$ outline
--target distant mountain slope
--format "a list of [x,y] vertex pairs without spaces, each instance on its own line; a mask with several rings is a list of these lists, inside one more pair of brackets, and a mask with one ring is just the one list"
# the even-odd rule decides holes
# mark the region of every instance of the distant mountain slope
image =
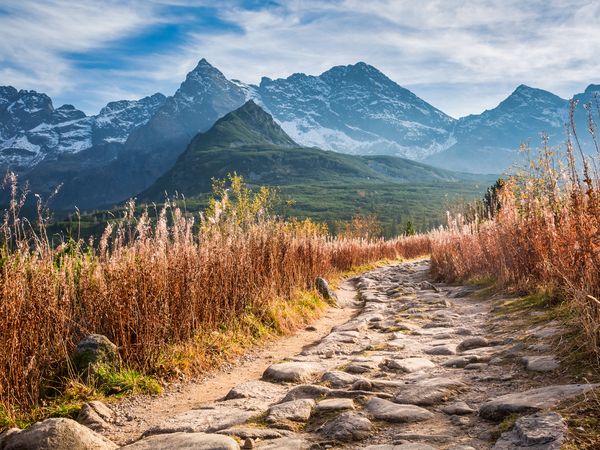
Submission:
[[522,85],[496,107],[481,114],[463,117],[456,122],[453,132],[456,143],[447,150],[427,157],[425,162],[452,170],[458,170],[479,173],[499,173],[509,168],[511,164],[519,159],[519,145],[529,142],[533,148],[539,146],[542,133],[547,133],[551,143],[556,144],[564,141],[565,131],[564,126],[568,119],[569,109],[569,102],[547,91]]
[[95,116],[88,116],[71,105],[64,105],[55,109],[50,98],[44,94],[33,91],[17,90],[10,86],[0,86],[0,167],[9,167],[22,171],[33,167],[43,161],[56,159],[63,155],[75,154],[95,146],[125,142],[131,131],[146,122],[164,102],[165,98],[161,93],[135,101],[124,100],[110,103]]
[[259,185],[285,185],[319,183],[324,184],[335,184],[348,187],[360,180],[381,183],[429,183],[439,181],[449,182],[468,179],[468,175],[457,174],[396,157],[382,156],[354,156],[314,148],[302,147],[294,142],[269,115],[254,102],[250,100],[241,107],[219,119],[211,129],[196,136],[172,168],[159,178],[155,184],[139,196],[143,200],[161,201],[166,193],[180,192],[188,197],[209,192],[212,177],[222,178],[233,171],[243,175],[249,183]]
[[312,76],[299,73],[284,79],[272,80],[264,77],[259,86],[254,87],[257,98],[281,125],[284,130],[298,142],[307,146],[317,146],[324,149],[353,154],[387,154],[419,159],[447,148],[453,143],[450,133],[454,120],[390,79],[374,67],[362,62],[352,65],[334,67],[318,76]]

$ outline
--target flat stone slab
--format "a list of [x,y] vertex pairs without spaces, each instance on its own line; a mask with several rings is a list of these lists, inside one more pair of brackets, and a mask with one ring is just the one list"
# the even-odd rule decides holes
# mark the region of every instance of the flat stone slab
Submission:
[[193,433],[211,433],[245,423],[249,419],[253,416],[257,415],[261,411],[253,411],[245,410],[231,406],[225,406],[217,404],[215,407],[190,410],[167,419],[160,424],[146,431],[143,435],[153,435],[180,432]]
[[476,411],[464,402],[460,401],[461,402],[456,402],[445,406],[441,408],[442,412],[443,412],[449,415],[466,415],[471,414]]
[[362,440],[370,436],[372,428],[372,424],[370,420],[354,412],[347,412],[342,414],[341,414],[334,419],[324,424],[319,431],[324,437],[338,441],[345,442],[350,442]]
[[405,443],[401,444],[394,445],[390,444],[372,445],[368,446],[363,450],[438,450],[438,449],[427,444],[419,443]]
[[232,438],[228,436],[215,434],[176,432],[177,433],[163,434],[151,436],[121,448],[128,450],[154,450],[158,449],[181,450],[187,450],[191,449],[198,450],[239,450],[240,448],[237,442]]
[[256,428],[240,426],[234,427],[218,431],[216,434],[220,434],[230,436],[234,436],[243,439],[274,439],[284,437],[292,433],[286,430],[267,428]]
[[452,392],[446,388],[439,388],[427,386],[411,385],[405,385],[399,390],[394,399],[395,402],[403,404],[407,404],[423,406],[429,406],[444,402],[452,396]]
[[515,425],[511,431],[503,433],[492,449],[493,450],[560,450],[562,444],[564,440],[567,429],[566,423],[560,415],[554,412],[546,412],[518,418]]
[[454,344],[445,344],[441,345],[436,345],[431,347],[424,350],[424,353],[431,355],[455,355],[457,351],[457,346]]
[[416,357],[414,358],[397,359],[387,360],[385,364],[389,369],[400,370],[409,373],[431,368],[435,367],[434,363],[428,359]]
[[309,447],[305,440],[297,438],[290,438],[286,437],[257,443],[256,449],[267,450],[304,450]]
[[272,402],[280,398],[285,394],[286,390],[284,386],[259,380],[251,380],[237,385],[229,391],[225,398],[226,400],[247,398],[260,399],[268,402]]
[[433,415],[431,412],[423,408],[413,405],[398,404],[384,399],[377,398],[375,397],[368,401],[364,409],[375,418],[381,420],[392,422],[417,422],[431,419]]
[[332,387],[337,388],[345,387],[351,385],[355,382],[362,378],[356,375],[350,374],[346,372],[340,371],[329,371],[325,372],[321,378],[321,381],[329,383]]
[[310,362],[286,362],[274,364],[267,368],[263,374],[263,378],[281,382],[305,382],[322,375],[326,369],[321,364]]
[[464,340],[458,345],[457,349],[460,351],[464,351],[489,346],[489,341],[482,337],[472,337]]
[[500,421],[510,414],[516,413],[529,412],[551,408],[559,402],[569,398],[589,391],[599,386],[591,384],[572,384],[570,385],[553,385],[505,395],[492,399],[482,405],[479,410],[479,415],[483,418],[494,421]]
[[542,355],[538,356],[526,356],[522,358],[523,363],[524,363],[527,370],[541,372],[548,372],[553,371],[559,368],[559,363],[553,355]]
[[332,398],[330,399],[326,399],[319,402],[318,403],[315,410],[317,412],[328,412],[332,411],[353,410],[354,408],[354,401],[350,398]]
[[270,423],[275,423],[288,420],[290,421],[303,422],[308,420],[315,405],[315,401],[311,399],[300,399],[274,405],[270,407],[267,413],[266,421]]

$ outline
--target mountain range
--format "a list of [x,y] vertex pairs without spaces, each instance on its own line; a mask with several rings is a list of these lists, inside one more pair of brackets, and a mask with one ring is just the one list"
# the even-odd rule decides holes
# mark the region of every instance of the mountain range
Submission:
[[[517,159],[519,144],[529,141],[536,146],[541,132],[546,132],[554,145],[564,141],[564,124],[568,120],[569,102],[549,92],[522,85],[495,108],[476,115],[454,119],[391,80],[374,67],[364,63],[334,67],[318,76],[295,74],[285,79],[263,78],[258,86],[228,79],[203,58],[171,97],[157,94],[135,101],[124,100],[110,103],[94,116],[88,116],[69,104],[55,109],[50,98],[44,94],[16,89],[10,86],[0,87],[0,170],[13,169],[30,182],[32,189],[43,194],[51,192],[61,183],[62,187],[54,202],[57,209],[68,209],[76,206],[87,209],[111,205],[146,190],[172,167],[197,134],[208,131],[218,119],[243,105],[250,99],[271,115],[279,125],[297,145],[357,155],[389,155],[412,159],[443,168],[474,173],[501,173]],[[587,129],[586,116],[582,106],[600,92],[600,85],[590,85],[585,92],[574,96],[580,101],[576,115],[581,130]]]

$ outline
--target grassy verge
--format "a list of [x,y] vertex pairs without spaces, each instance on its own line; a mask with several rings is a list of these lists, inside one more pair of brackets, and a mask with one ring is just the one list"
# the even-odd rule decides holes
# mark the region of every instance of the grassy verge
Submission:
[[[25,428],[35,422],[50,417],[76,417],[84,403],[93,400],[112,402],[131,395],[160,395],[172,380],[190,379],[205,372],[217,369],[224,364],[234,360],[252,349],[293,333],[321,317],[331,305],[314,290],[298,290],[289,298],[276,298],[271,301],[266,311],[259,315],[250,308],[236,320],[215,330],[200,332],[187,343],[165,347],[153,366],[143,372],[130,368],[115,369],[101,368],[94,379],[86,383],[74,374],[58,377],[49,383],[41,400],[35,408],[25,409],[0,407],[0,430],[14,427]],[[399,261],[386,259],[360,265],[344,271],[333,273],[330,279],[332,287],[336,288],[346,278]]]

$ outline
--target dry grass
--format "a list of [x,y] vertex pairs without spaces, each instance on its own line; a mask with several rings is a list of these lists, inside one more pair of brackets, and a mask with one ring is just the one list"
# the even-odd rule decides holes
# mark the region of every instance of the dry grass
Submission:
[[[432,237],[432,270],[437,277],[448,281],[467,280],[473,278],[494,278],[501,286],[526,292],[533,292],[540,289],[552,291],[570,307],[577,319],[577,326],[584,334],[588,350],[600,357],[600,254],[600,180],[596,168],[600,158],[586,157],[580,148],[572,119],[571,132],[565,151],[554,151],[548,147],[546,139],[538,155],[530,164],[528,170],[508,180],[498,192],[501,207],[494,215],[482,221],[481,216],[467,222],[459,216],[452,219],[447,230],[438,232]],[[599,154],[593,112],[594,108],[589,108],[589,129]]]
[[250,334],[257,337],[272,330],[283,332],[297,325],[297,317],[309,318],[323,306],[312,295],[300,293],[311,288],[316,276],[332,276],[353,267],[383,259],[411,258],[429,252],[429,238],[425,236],[395,239],[333,238],[312,222],[284,222],[268,214],[272,194],[267,188],[251,194],[238,177],[232,177],[228,185],[216,184],[216,197],[205,215],[198,220],[177,207],[168,204],[152,218],[148,213],[135,216],[133,203],[121,221],[110,226],[96,243],[69,241],[53,246],[46,235],[43,210],[37,224],[31,224],[18,216],[22,203],[14,178],[8,180],[13,190],[13,201],[0,229],[0,402],[6,413],[34,408],[45,395],[44,388],[55,381],[59,371],[64,372],[68,356],[80,338],[89,333],[102,333],[118,345],[125,367],[146,373],[169,372],[173,367],[195,370],[210,364],[212,355],[227,351]]

